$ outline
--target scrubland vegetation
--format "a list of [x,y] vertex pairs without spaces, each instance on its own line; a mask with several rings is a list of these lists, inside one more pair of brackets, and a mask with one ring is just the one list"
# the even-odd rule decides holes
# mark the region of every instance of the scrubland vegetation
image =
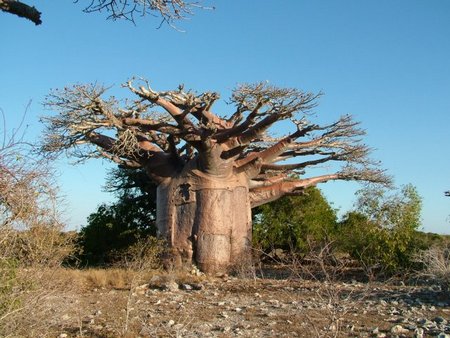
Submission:
[[[448,236],[420,232],[421,198],[411,184],[394,191],[369,186],[359,192],[355,208],[338,221],[336,213],[316,187],[308,188],[303,195],[287,197],[260,207],[254,212],[254,260],[233,268],[232,275],[205,276],[194,267],[189,271],[163,271],[161,263],[165,245],[155,238],[155,208],[152,188],[139,184],[139,174],[119,170],[113,173],[107,185],[117,196],[117,201],[110,205],[100,205],[80,233],[66,232],[57,209],[58,193],[52,178],[51,166],[16,134],[4,140],[0,153],[1,216],[0,235],[0,336],[11,337],[84,336],[103,337],[126,336],[201,336],[212,330],[211,335],[264,335],[256,326],[233,327],[229,307],[216,315],[226,321],[206,329],[196,325],[194,316],[189,323],[189,313],[184,310],[180,326],[173,319],[178,310],[167,308],[159,320],[152,315],[144,321],[142,314],[155,306],[138,300],[139,296],[163,298],[178,290],[185,290],[199,309],[201,300],[207,303],[217,298],[219,308],[229,301],[233,292],[245,298],[249,290],[263,298],[269,297],[271,287],[284,288],[279,300],[270,297],[271,305],[287,304],[288,313],[274,311],[264,315],[280,318],[298,310],[298,302],[328,304],[305,313],[300,320],[309,325],[316,336],[347,336],[350,326],[344,328],[352,304],[358,304],[372,295],[374,282],[379,290],[391,290],[400,281],[405,288],[434,285],[436,298],[447,304],[450,281],[450,241]],[[274,326],[268,334],[284,336],[307,336],[301,327],[286,319],[291,329]],[[87,317],[88,307],[97,304],[110,314],[101,325],[94,325],[94,314]],[[250,323],[258,319],[249,313],[251,308],[255,313],[262,305],[253,304],[249,297],[246,307]],[[295,290],[295,300],[288,302],[291,290]],[[315,290],[313,300],[308,300],[310,292],[305,290]],[[244,310],[236,306],[233,311],[237,314]],[[356,283],[357,287],[348,287],[346,283]],[[158,294],[167,289],[169,294]]]

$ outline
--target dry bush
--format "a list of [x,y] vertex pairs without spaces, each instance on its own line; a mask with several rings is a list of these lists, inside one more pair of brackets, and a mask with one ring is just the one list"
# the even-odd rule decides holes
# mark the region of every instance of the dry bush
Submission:
[[136,242],[125,250],[119,253],[120,257],[119,263],[122,267],[136,271],[143,271],[156,270],[162,268],[162,263],[161,258],[165,250],[165,244],[163,240],[150,236],[147,237],[139,238]]
[[129,270],[118,268],[105,268],[103,269],[93,269],[81,270],[77,271],[77,278],[82,281],[85,286],[89,288],[107,288],[122,289],[126,289],[130,288],[135,273]]
[[75,250],[74,235],[62,232],[64,227],[56,206],[61,203],[58,197],[53,173],[47,161],[36,154],[32,146],[24,141],[20,126],[10,135],[4,128],[0,148],[0,336],[46,336],[48,328],[52,326],[50,314],[53,310],[54,294],[64,295],[69,288],[64,279],[56,278],[54,274],[57,269]]
[[416,262],[418,262],[424,268],[418,272],[418,276],[432,281],[440,285],[443,291],[449,292],[450,288],[450,246],[432,246],[432,247],[417,254],[415,258]]
[[293,248],[289,253],[280,249],[275,249],[268,254],[263,251],[259,251],[260,255],[266,260],[274,262],[274,267],[278,267],[277,274],[285,278],[290,278],[307,283],[313,282],[315,289],[315,296],[320,304],[325,304],[326,317],[322,311],[312,310],[305,314],[308,323],[311,327],[310,337],[337,337],[342,336],[342,327],[344,319],[352,308],[358,303],[362,302],[370,296],[371,290],[370,284],[359,284],[350,286],[342,281],[352,277],[349,273],[349,260],[340,258],[334,252],[335,243],[331,241],[319,243],[308,241],[309,252],[299,255]]
[[1,297],[3,301],[7,301],[8,307],[3,309],[2,315],[0,317],[0,337],[43,337],[54,336],[54,332],[58,332],[62,329],[61,322],[61,316],[66,313],[75,313],[79,312],[77,300],[80,288],[80,285],[69,278],[70,275],[63,269],[38,267],[40,268],[17,268],[13,282],[13,290],[8,294]]

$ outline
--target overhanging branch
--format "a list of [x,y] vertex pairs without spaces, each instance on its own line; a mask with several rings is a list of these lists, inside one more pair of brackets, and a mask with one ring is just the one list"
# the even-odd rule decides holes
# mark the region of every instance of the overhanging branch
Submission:
[[13,14],[27,19],[31,21],[36,25],[40,25],[42,23],[41,18],[41,13],[34,6],[30,6],[22,2],[14,0],[0,0],[0,9],[5,12]]

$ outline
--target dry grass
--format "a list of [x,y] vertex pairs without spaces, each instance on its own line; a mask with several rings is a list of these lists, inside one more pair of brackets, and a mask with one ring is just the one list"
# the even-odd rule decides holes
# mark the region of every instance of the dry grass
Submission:
[[421,252],[416,255],[415,260],[423,266],[422,270],[418,272],[419,277],[425,278],[431,281],[440,285],[443,291],[450,291],[450,246],[434,246],[426,250]]
[[134,280],[139,276],[139,280],[149,280],[154,275],[155,271],[142,272],[123,268],[90,268],[92,269],[78,270],[70,270],[71,278],[80,282],[85,288],[92,289],[96,288],[119,289],[130,289]]
[[122,268],[92,268],[88,269],[62,269],[58,273],[62,279],[67,279],[73,281],[78,285],[85,289],[107,289],[128,290],[138,283],[148,283],[151,279],[156,280],[162,285],[169,282],[174,282],[181,284],[197,283],[205,279],[205,276],[198,276],[186,271],[169,271],[164,272],[160,270],[137,270]]
[[59,268],[40,268],[17,268],[14,277],[11,281],[12,287],[9,292],[1,295],[2,301],[9,305],[4,310],[0,319],[0,336],[5,337],[45,337],[55,327],[59,325],[58,321],[55,317],[55,314],[76,311],[76,301],[79,290],[80,284],[70,278],[70,274],[65,269]]

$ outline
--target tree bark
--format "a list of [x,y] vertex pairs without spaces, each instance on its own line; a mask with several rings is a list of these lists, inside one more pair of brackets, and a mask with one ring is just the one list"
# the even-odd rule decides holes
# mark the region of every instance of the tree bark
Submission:
[[0,0],[0,10],[25,18],[29,20],[38,25],[42,23],[41,18],[41,13],[34,7],[26,4],[19,1],[13,0]]
[[197,169],[196,161],[192,160],[179,175],[160,184],[157,190],[157,224],[159,235],[167,240],[169,248],[168,258],[166,262],[175,268],[186,267],[196,264],[200,270],[206,273],[226,272],[235,265],[250,258],[251,252],[251,209],[249,197],[248,178],[243,174],[231,174],[219,177],[207,174]]

